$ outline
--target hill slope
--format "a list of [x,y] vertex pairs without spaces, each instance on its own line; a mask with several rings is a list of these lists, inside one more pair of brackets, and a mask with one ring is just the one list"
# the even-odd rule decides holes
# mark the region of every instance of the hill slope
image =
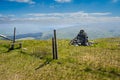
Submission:
[[8,41],[4,41],[0,40],[0,80],[49,80],[89,80],[120,80],[120,53],[119,55],[120,49],[120,38],[110,38],[106,39],[103,39],[93,40],[98,43],[92,46],[85,47],[83,46],[72,46],[68,44],[69,42],[69,40],[58,40],[58,51],[59,59],[57,60],[52,60],[52,53],[51,44],[51,40],[28,40],[18,41],[23,43],[23,47],[22,49],[18,49],[16,48],[15,50],[8,52],[7,52],[10,42]]
[[[119,34],[120,28],[119,23],[93,23],[89,24],[91,23],[85,23],[87,24],[83,24],[71,26],[65,28],[57,29],[57,37],[60,39],[72,39],[77,36],[77,35],[81,29],[84,29],[88,35],[89,37],[89,39],[105,38],[112,37],[120,37],[120,32]],[[43,35],[45,35],[41,37],[45,38],[43,37],[51,34],[53,34],[52,30],[51,32],[44,32]],[[50,35],[49,38],[51,37]]]

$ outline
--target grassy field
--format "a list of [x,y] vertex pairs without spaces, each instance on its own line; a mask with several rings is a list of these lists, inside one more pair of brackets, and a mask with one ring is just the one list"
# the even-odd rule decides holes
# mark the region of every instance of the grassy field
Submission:
[[58,60],[53,60],[52,57],[52,46],[51,40],[25,40],[19,41],[17,42],[22,42],[23,46],[22,49],[17,49],[17,45],[16,44],[16,49],[8,52],[8,49],[10,45],[10,43],[11,42],[7,41],[0,40],[0,80],[120,80],[120,38],[106,38],[102,39],[100,39],[94,40],[94,42],[98,43],[92,46],[73,46],[69,45],[69,40],[58,40]]

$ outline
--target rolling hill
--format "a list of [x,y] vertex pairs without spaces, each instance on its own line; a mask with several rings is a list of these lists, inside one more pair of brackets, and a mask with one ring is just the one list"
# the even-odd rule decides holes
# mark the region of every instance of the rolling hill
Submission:
[[[63,39],[73,39],[76,35],[77,37],[77,35],[81,29],[84,29],[88,35],[89,37],[89,39],[106,38],[109,37],[120,37],[120,32],[119,34],[120,30],[120,26],[118,24],[120,23],[103,23],[105,24],[101,23],[95,23],[91,24],[84,24],[73,26],[68,27],[59,29],[57,30],[57,34],[58,38]],[[46,32],[42,34],[45,35],[52,34],[52,30],[51,32]]]
[[[40,39],[42,35],[42,32],[38,32],[40,33],[32,33],[22,34],[16,35],[16,39],[29,39],[27,38],[32,39]],[[7,36],[12,39],[14,37],[12,36]]]
[[[120,54],[119,55],[120,49],[120,38],[104,38],[100,39],[97,39],[93,41],[97,43],[92,46],[85,47],[83,46],[73,46],[68,44],[69,42],[69,40],[58,40],[58,60],[53,60],[52,57],[52,53],[51,44],[52,46],[51,40],[24,40],[18,41],[23,43],[22,49],[14,48],[16,49],[8,52],[8,48],[11,42],[3,40],[0,40],[0,80],[49,80],[47,79],[52,80],[120,80]],[[17,46],[18,45],[14,46],[17,47]]]

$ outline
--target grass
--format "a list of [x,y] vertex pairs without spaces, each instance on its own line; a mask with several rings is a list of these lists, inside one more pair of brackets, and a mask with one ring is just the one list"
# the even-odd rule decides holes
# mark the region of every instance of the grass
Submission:
[[106,38],[102,39],[100,39],[94,40],[94,42],[98,43],[92,46],[72,46],[68,44],[69,42],[69,40],[58,40],[58,60],[53,60],[52,57],[52,49],[51,44],[52,46],[51,40],[25,40],[19,41],[23,43],[23,45],[22,49],[16,49],[9,52],[7,52],[9,45],[10,47],[10,42],[8,41],[4,41],[0,40],[0,80],[120,80],[120,38]]

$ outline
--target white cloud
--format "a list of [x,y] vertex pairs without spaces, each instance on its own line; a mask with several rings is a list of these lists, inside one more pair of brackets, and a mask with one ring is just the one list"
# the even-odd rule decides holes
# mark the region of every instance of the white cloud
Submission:
[[115,3],[119,1],[120,0],[112,0],[113,3]]
[[61,3],[68,3],[72,1],[73,0],[55,0],[56,2]]
[[0,14],[0,17],[2,17],[2,14]]
[[46,16],[50,16],[63,17],[67,17],[70,16],[68,17],[78,16],[76,17],[80,16],[79,17],[92,16],[106,16],[112,13],[108,12],[102,13],[85,13],[84,11],[80,11],[80,12],[66,13],[55,13],[43,14],[39,13],[41,14],[37,13],[33,13],[29,14],[26,15],[31,16],[39,17]]
[[13,2],[26,3],[30,4],[34,4],[36,3],[32,0],[7,0]]
[[10,17],[15,17],[15,15],[11,14],[6,16]]
[[107,22],[120,22],[120,17],[112,17],[108,15],[112,13],[107,12],[103,13],[97,13],[99,12],[95,13],[88,13],[81,11],[80,12],[66,13],[47,13],[43,14],[39,13],[33,13],[24,15],[22,15],[26,17],[22,18],[14,18],[17,16],[10,17],[6,16],[8,17],[0,17],[0,23],[29,23],[27,24],[32,23],[34,24],[37,23],[41,25],[48,25],[48,26],[52,25],[56,26],[59,25],[63,26],[61,25],[65,26],[63,25],[72,25],[84,23],[92,23]]
[[99,16],[97,15],[101,16],[105,16],[111,14],[110,12],[105,12],[107,13],[89,13],[92,15],[96,15]]

